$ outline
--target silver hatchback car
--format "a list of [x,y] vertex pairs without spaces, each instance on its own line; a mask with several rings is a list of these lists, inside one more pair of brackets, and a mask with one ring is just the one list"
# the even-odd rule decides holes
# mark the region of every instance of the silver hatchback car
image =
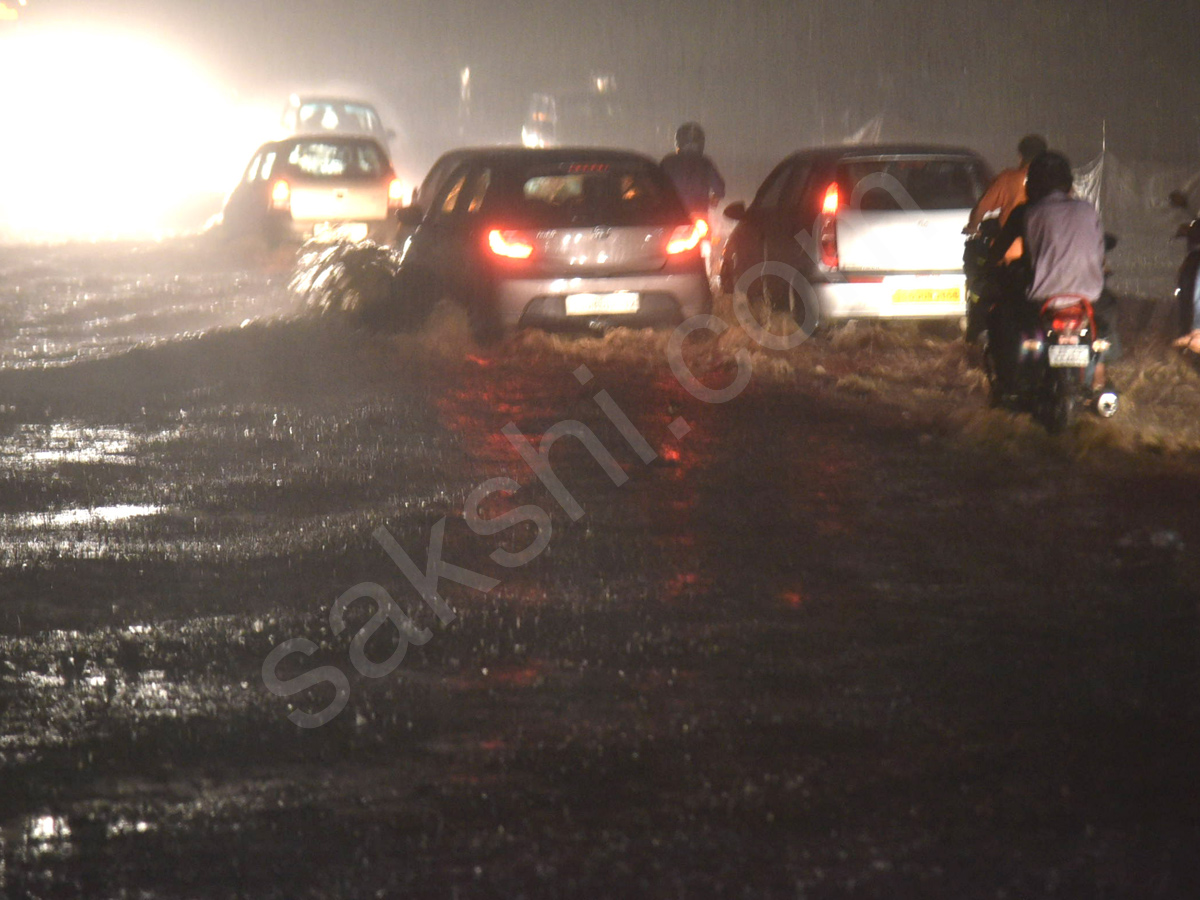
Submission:
[[740,288],[769,307],[789,313],[807,329],[850,318],[959,319],[966,313],[962,230],[991,177],[982,157],[967,149],[908,144],[825,147],[802,151],[787,158],[764,180],[749,208],[740,202],[729,205],[724,214],[738,221],[725,246],[721,272],[722,287],[731,292]]
[[434,296],[451,295],[466,306],[476,337],[487,337],[518,328],[603,331],[616,326],[671,326],[712,308],[702,249],[707,224],[690,218],[669,181],[654,161],[633,152],[597,149],[489,148],[455,152],[454,166],[430,196],[420,195],[419,203],[400,212],[401,223],[416,227],[406,243],[399,271],[408,288]]
[[298,137],[265,144],[256,151],[239,182],[227,198],[223,212],[224,231],[229,238],[256,236],[273,245],[310,239],[336,241],[389,240],[395,231],[393,216],[402,203],[402,181],[397,178],[384,148],[375,139],[364,136],[334,134]]

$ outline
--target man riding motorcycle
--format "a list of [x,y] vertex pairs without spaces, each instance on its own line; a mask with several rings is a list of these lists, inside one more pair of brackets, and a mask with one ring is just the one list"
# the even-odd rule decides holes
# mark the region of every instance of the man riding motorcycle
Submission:
[[[1096,209],[1087,201],[1071,196],[1074,181],[1069,162],[1062,154],[1050,151],[1038,155],[1029,164],[1026,181],[1027,202],[1015,208],[989,251],[989,265],[999,266],[1016,238],[1024,238],[1022,261],[1024,267],[1023,290],[1019,281],[1006,285],[989,315],[989,341],[996,341],[994,358],[1001,364],[996,374],[1004,394],[1012,385],[1012,369],[1022,331],[1036,324],[1039,309],[1049,298],[1062,295],[1080,295],[1092,303],[1100,336],[1108,335],[1114,325],[1111,295],[1105,295],[1105,235]],[[1092,388],[1095,395],[1111,391],[1106,379],[1106,367],[1102,357],[1095,367]]]

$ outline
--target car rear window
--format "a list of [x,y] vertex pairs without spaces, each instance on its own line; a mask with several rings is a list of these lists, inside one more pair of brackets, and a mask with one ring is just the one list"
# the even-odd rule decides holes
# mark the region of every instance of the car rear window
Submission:
[[851,207],[867,211],[889,211],[910,209],[933,210],[970,209],[976,204],[986,186],[982,164],[974,160],[960,158],[901,157],[848,160],[839,164],[837,178],[840,194]]
[[324,141],[320,139],[295,143],[288,156],[288,165],[306,175],[315,178],[377,178],[383,176],[387,169],[387,162],[378,147],[371,143],[353,142]]
[[300,130],[323,131],[336,131],[358,133],[373,133],[383,130],[380,121],[374,109],[365,105],[347,103],[343,104],[324,101],[310,101],[302,104],[298,111],[298,121]]
[[683,208],[665,176],[650,164],[634,161],[587,161],[528,165],[519,169],[506,190],[505,212],[523,227],[558,227],[603,225],[672,224],[687,218]]

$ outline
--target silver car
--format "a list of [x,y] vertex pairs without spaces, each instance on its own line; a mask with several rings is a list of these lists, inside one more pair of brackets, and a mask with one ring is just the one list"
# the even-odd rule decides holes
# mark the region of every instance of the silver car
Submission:
[[739,287],[766,306],[792,314],[806,328],[852,318],[960,318],[966,313],[962,231],[970,212],[991,179],[985,162],[970,150],[907,144],[827,147],[802,151],[787,158],[764,180],[749,208],[739,201],[726,208],[725,215],[738,221],[725,246],[721,270],[721,287],[731,292]]
[[465,305],[477,336],[486,337],[522,327],[602,331],[618,326],[671,326],[712,308],[701,250],[708,225],[690,218],[669,181],[654,161],[633,152],[597,149],[490,148],[456,152],[452,169],[428,197],[422,190],[417,204],[401,212],[401,223],[416,228],[407,240],[400,270],[409,288],[434,296],[451,295]]
[[394,215],[403,202],[401,180],[397,178],[384,148],[373,137],[332,134],[295,137],[262,145],[252,157],[240,182],[228,196],[223,213],[223,226],[227,237],[260,237],[270,244],[311,239],[333,241],[390,240],[395,232]]

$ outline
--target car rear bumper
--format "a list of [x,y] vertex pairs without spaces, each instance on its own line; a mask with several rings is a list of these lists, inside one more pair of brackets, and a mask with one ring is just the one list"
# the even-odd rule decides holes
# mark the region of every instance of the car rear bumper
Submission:
[[[557,279],[504,279],[496,284],[495,311],[501,325],[507,328],[532,327],[550,330],[581,330],[607,326],[652,327],[673,326],[695,315],[711,312],[712,305],[708,279],[702,269],[694,272],[608,277]],[[574,294],[605,294],[613,292],[632,292],[638,295],[637,311],[628,313],[567,315],[566,296]]]
[[397,227],[392,219],[358,219],[345,221],[309,220],[290,218],[281,223],[287,238],[301,242],[316,238],[332,241],[347,240],[352,241],[369,239],[379,242],[392,241]]
[[966,314],[965,277],[961,272],[914,276],[891,275],[871,280],[816,283],[814,288],[823,320],[841,320],[854,318],[922,319],[959,318]]

